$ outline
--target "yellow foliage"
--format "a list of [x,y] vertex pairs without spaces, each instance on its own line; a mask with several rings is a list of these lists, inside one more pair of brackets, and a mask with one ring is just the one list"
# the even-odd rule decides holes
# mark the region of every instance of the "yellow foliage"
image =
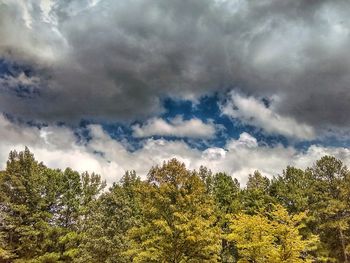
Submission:
[[227,234],[227,239],[235,244],[239,258],[238,263],[252,262],[265,263],[286,263],[313,262],[310,258],[306,256],[307,252],[316,249],[316,245],[318,240],[314,235],[304,239],[298,231],[303,227],[302,223],[307,214],[303,213],[293,215],[289,215],[287,211],[281,206],[277,206],[272,212],[261,213],[256,215],[239,214],[231,217],[230,224],[231,233]]

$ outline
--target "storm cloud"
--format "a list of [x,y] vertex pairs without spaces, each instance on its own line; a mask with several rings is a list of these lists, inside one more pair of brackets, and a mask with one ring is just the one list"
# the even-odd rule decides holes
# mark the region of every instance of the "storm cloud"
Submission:
[[[233,88],[242,94],[259,98],[279,98],[274,103],[274,112],[283,118],[290,118],[321,131],[349,130],[350,126],[350,91],[350,55],[348,51],[350,44],[350,1],[302,0],[258,0],[254,1],[234,0],[199,0],[179,1],[145,0],[116,1],[112,0],[88,1],[55,1],[51,0],[31,1],[16,1],[0,0],[0,56],[8,62],[32,67],[29,78],[35,78],[35,88],[31,82],[28,96],[0,86],[0,111],[19,116],[26,119],[73,122],[85,118],[109,120],[135,120],[159,115],[162,111],[162,99],[169,97],[195,100],[204,95],[216,92],[225,94]],[[25,72],[17,72],[12,78],[24,77]]]

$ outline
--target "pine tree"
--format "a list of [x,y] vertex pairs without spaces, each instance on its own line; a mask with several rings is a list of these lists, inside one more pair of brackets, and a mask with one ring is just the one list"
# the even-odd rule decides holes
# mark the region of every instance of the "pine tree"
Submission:
[[235,249],[230,242],[226,239],[226,235],[229,231],[228,225],[229,225],[227,214],[238,213],[242,208],[241,203],[239,198],[240,194],[240,185],[237,179],[234,179],[230,176],[224,173],[216,173],[213,178],[213,195],[215,202],[216,206],[216,210],[218,221],[218,225],[220,225],[223,234],[221,243],[220,260],[222,262],[234,262],[235,254]]
[[46,167],[35,160],[33,155],[27,147],[25,151],[17,153],[15,150],[9,154],[9,158],[6,169],[1,177],[0,187],[1,197],[1,207],[3,219],[2,235],[4,235],[4,239],[8,250],[13,255],[13,259],[18,258],[25,258],[29,259],[37,257],[44,254],[45,246],[47,245],[45,241],[47,236],[51,231],[51,227],[49,223],[51,218],[50,209],[50,200],[51,194],[48,187],[47,175],[51,171]]
[[275,197],[278,201],[282,205],[287,208],[288,212],[293,213],[303,212],[309,209],[309,198],[313,193],[313,182],[312,176],[310,172],[301,170],[294,167],[289,166],[283,171],[282,175],[277,177],[272,180],[270,189],[271,195]]
[[22,153],[14,151],[10,153],[6,168],[0,175],[0,215],[1,219],[0,230],[0,262],[72,262],[77,255],[77,249],[84,231],[85,222],[90,214],[90,203],[95,201],[103,187],[103,183],[98,175],[85,173],[81,175],[67,168],[64,172],[47,168],[44,164],[37,162],[30,150],[26,148]]
[[350,205],[349,198],[350,194],[349,181],[350,173],[346,166],[339,160],[334,157],[329,156],[325,156],[318,160],[310,171],[313,177],[313,193],[309,196],[310,201],[309,204],[315,218],[314,227],[315,232],[319,234],[323,245],[322,248],[325,256],[340,262],[348,263],[350,259],[349,251],[350,243],[350,231],[349,227],[350,219]]
[[84,234],[82,242],[79,248],[79,257],[75,262],[116,263],[130,262],[129,257],[123,253],[129,248],[129,241],[126,234],[129,229],[138,224],[139,204],[140,201],[135,190],[141,182],[134,172],[126,172],[121,181],[121,184],[114,184],[107,192],[103,194],[94,202],[89,211],[90,215],[86,223],[86,230]]
[[253,174],[248,176],[248,180],[246,188],[240,194],[240,200],[242,207],[245,212],[250,214],[254,214],[258,211],[262,211],[272,204],[277,203],[274,197],[270,195],[270,181],[267,177],[262,175],[259,171],[255,171]]

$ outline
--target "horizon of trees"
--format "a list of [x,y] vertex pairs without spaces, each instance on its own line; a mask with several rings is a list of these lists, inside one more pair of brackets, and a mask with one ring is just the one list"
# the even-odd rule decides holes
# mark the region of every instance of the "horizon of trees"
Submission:
[[10,151],[5,170],[0,171],[0,263],[14,262],[18,263],[89,262],[93,263],[154,262],[189,263],[212,262],[264,263],[295,262],[350,262],[350,171],[341,161],[331,156],[324,156],[311,167],[304,169],[289,166],[279,175],[269,179],[257,171],[249,175],[246,187],[242,188],[237,180],[223,172],[213,173],[205,167],[195,170],[189,170],[178,160],[172,159],[150,169],[146,179],[142,180],[134,171],[129,171],[108,189],[100,176],[94,173],[79,173],[68,167],[64,170],[52,169],[37,161],[28,149],[20,152]]

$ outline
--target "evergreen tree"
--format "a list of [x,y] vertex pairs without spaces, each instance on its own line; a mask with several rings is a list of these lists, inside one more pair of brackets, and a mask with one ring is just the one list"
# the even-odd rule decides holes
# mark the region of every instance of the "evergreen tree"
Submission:
[[320,236],[323,246],[324,255],[334,259],[339,262],[347,263],[350,259],[349,253],[350,243],[349,223],[350,219],[350,206],[349,199],[350,189],[349,179],[350,173],[346,166],[344,166],[342,162],[334,157],[329,156],[325,156],[316,162],[315,166],[310,171],[314,179],[313,192],[310,198],[310,208],[315,218],[315,230]]
[[250,214],[254,214],[258,212],[264,210],[269,206],[276,203],[276,200],[270,194],[270,181],[267,177],[262,175],[259,171],[255,171],[253,174],[248,176],[248,180],[246,188],[241,192],[240,197],[240,201],[244,211]]
[[90,203],[96,199],[103,187],[100,176],[86,173],[82,175],[69,169],[63,173],[59,170],[50,169],[35,160],[33,155],[27,147],[23,152],[10,152],[6,168],[0,175],[0,214],[1,220],[0,231],[0,262],[72,262],[77,254],[82,234],[87,229],[84,229],[85,223],[90,213]]
[[220,225],[222,233],[223,233],[222,238],[220,256],[220,262],[234,262],[235,255],[236,251],[233,245],[226,239],[226,235],[229,231],[228,225],[228,221],[227,214],[238,213],[242,209],[239,197],[240,193],[240,185],[237,179],[232,179],[232,177],[224,173],[216,173],[213,178],[213,195],[217,209],[216,210],[218,221],[218,225]]
[[0,184],[1,200],[1,211],[3,219],[2,233],[7,249],[13,256],[12,260],[19,259],[31,259],[43,255],[45,250],[47,235],[51,233],[51,227],[50,223],[51,217],[50,211],[52,199],[52,195],[48,180],[48,176],[52,171],[43,165],[35,160],[33,155],[27,147],[23,152],[12,151],[9,155],[6,169],[2,175]]
[[277,177],[272,180],[270,189],[271,195],[275,197],[278,201],[281,204],[291,213],[303,212],[309,209],[309,201],[310,197],[313,193],[313,182],[312,176],[310,172],[301,170],[294,167],[289,166],[283,171],[282,175]]
[[122,179],[120,184],[114,184],[107,193],[102,194],[98,200],[91,206],[89,218],[86,223],[86,230],[80,247],[79,258],[75,262],[116,263],[130,262],[130,258],[123,253],[129,248],[129,241],[126,234],[128,230],[137,225],[139,213],[139,201],[136,189],[141,182],[134,172],[127,172]]

